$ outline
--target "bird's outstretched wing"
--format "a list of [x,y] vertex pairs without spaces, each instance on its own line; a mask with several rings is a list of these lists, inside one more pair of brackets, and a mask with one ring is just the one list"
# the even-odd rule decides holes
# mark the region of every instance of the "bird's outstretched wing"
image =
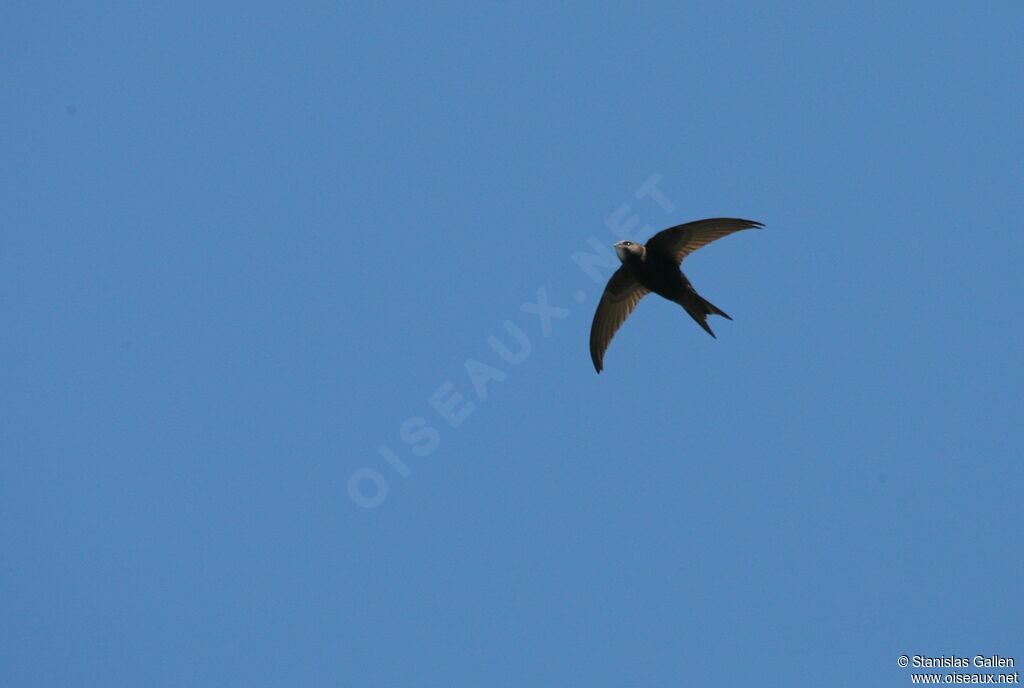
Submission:
[[650,291],[644,287],[622,266],[610,278],[596,310],[592,324],[590,336],[590,352],[596,371],[600,373],[603,366],[603,356],[613,336],[639,302]]
[[681,263],[688,255],[711,242],[732,233],[746,229],[763,227],[761,223],[749,220],[729,218],[715,218],[695,221],[666,229],[656,234],[647,241],[646,247],[649,252],[673,257],[677,263]]

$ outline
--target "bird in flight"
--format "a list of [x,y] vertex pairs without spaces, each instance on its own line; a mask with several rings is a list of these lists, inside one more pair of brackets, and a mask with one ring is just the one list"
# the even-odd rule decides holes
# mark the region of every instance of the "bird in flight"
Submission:
[[711,242],[729,234],[742,230],[763,227],[761,223],[743,219],[717,218],[700,220],[672,227],[657,233],[643,245],[629,241],[620,241],[613,246],[622,264],[609,280],[595,312],[590,335],[590,351],[595,370],[601,373],[604,354],[615,333],[644,296],[652,292],[680,305],[711,336],[716,337],[707,323],[707,316],[713,314],[732,320],[731,317],[698,294],[680,269],[681,264],[688,255]]

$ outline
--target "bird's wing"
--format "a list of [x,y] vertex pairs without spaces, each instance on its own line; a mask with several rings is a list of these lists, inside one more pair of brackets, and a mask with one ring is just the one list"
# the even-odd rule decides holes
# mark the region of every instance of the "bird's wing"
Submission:
[[597,372],[601,373],[604,353],[615,333],[640,301],[650,291],[644,287],[622,266],[610,278],[596,310],[592,324],[590,336],[590,351],[593,363]]
[[647,241],[646,246],[648,251],[673,257],[677,263],[681,263],[685,257],[709,243],[726,235],[745,229],[763,227],[761,223],[749,220],[728,218],[715,218],[696,221],[668,228],[656,234]]

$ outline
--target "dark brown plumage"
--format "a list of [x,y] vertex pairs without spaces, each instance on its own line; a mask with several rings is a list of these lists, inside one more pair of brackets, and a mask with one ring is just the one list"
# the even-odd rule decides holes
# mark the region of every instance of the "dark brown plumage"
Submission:
[[763,227],[761,223],[748,220],[728,218],[717,218],[695,221],[666,229],[652,236],[645,245],[624,240],[614,245],[622,266],[611,276],[596,310],[590,334],[590,353],[596,370],[599,374],[603,367],[603,356],[615,333],[644,296],[652,292],[681,305],[694,320],[714,338],[713,332],[707,323],[707,315],[714,314],[731,320],[730,316],[700,296],[680,269],[682,261],[690,254],[712,241],[740,230]]

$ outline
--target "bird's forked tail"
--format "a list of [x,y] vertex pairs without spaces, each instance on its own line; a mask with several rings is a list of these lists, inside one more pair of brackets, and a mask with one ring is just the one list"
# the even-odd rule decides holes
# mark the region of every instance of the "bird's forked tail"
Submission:
[[706,314],[712,314],[721,316],[729,320],[733,319],[726,313],[702,297],[698,296],[702,304],[706,310]]
[[697,298],[687,303],[682,303],[685,310],[709,335],[716,338],[716,336],[707,323],[707,315],[718,315],[732,321],[732,317],[705,299],[695,292],[692,294]]

